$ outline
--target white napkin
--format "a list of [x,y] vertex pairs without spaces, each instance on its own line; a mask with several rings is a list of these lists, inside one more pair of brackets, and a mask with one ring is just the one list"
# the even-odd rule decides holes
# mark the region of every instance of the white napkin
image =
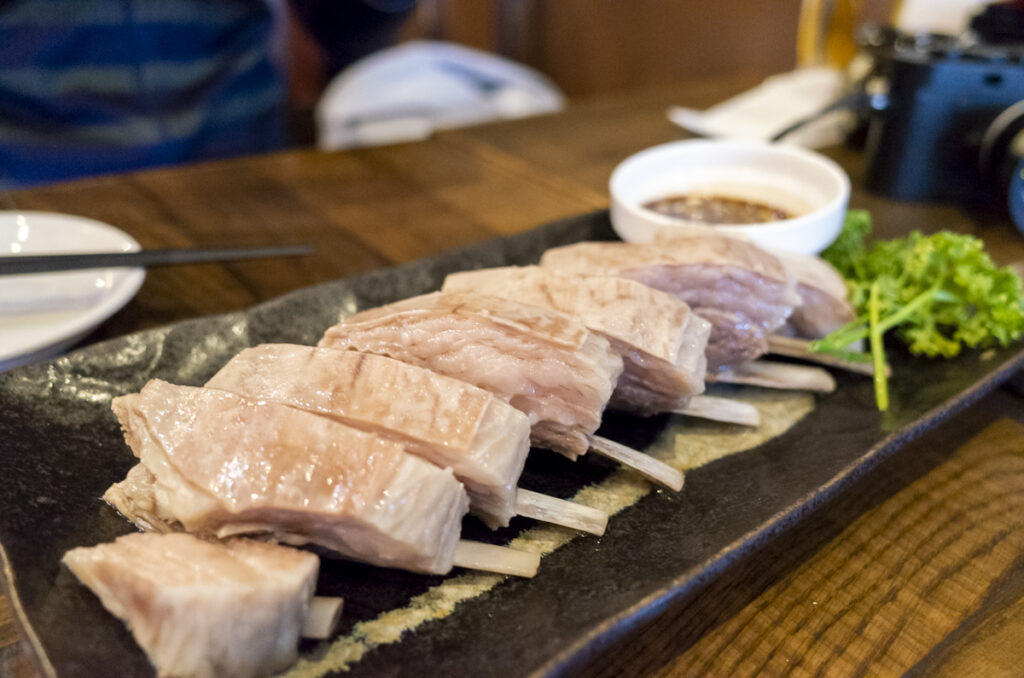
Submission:
[[[825,68],[804,68],[770,77],[756,87],[703,111],[680,107],[671,107],[667,115],[672,122],[696,134],[709,137],[768,140],[790,125],[821,110],[843,94],[843,75],[838,71]],[[806,125],[783,138],[782,143],[818,148],[839,144],[843,141],[853,118],[847,111],[836,111]]]
[[435,130],[554,112],[564,108],[565,98],[553,83],[536,71],[503,58],[454,44],[430,41],[412,41],[367,57],[341,72],[327,87],[317,106],[318,146],[328,150],[411,141],[426,138]]

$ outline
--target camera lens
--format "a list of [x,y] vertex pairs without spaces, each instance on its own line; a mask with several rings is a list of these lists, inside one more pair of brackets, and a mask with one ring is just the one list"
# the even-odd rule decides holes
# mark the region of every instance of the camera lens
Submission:
[[990,178],[1000,190],[1007,203],[1011,217],[1019,229],[1024,233],[1024,101],[1020,101],[1001,112],[986,129],[979,150],[979,161],[982,174]]
[[1010,214],[1012,219],[1019,229],[1024,233],[1024,159],[1017,163],[1011,176],[1009,182],[1007,195]]

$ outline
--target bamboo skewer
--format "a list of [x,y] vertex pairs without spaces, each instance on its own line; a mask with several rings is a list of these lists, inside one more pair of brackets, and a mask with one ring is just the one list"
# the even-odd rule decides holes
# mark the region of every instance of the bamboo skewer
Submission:
[[752,405],[741,401],[713,396],[700,395],[691,397],[686,406],[672,411],[673,413],[727,423],[732,423],[754,427],[761,425],[759,411]]
[[826,393],[834,392],[836,385],[833,377],[822,368],[788,364],[761,360],[757,360],[725,368],[708,377],[706,381],[713,382],[751,385],[777,389],[794,390],[807,390]]
[[599,536],[604,534],[609,519],[606,512],[583,505],[520,488],[517,491],[515,507],[518,515],[571,528]]
[[459,567],[528,578],[536,575],[539,566],[540,558],[539,554],[484,543],[465,540],[460,540],[455,551],[453,564]]
[[681,490],[684,481],[683,474],[679,471],[648,455],[600,436],[589,435],[588,440],[593,451],[620,463],[639,473],[650,480],[676,491]]
[[[769,340],[769,349],[771,353],[801,359],[844,370],[870,376],[874,375],[874,368],[872,363],[868,362],[863,363],[849,360],[825,353],[814,352],[810,350],[810,341],[806,340],[776,335],[770,335]],[[886,376],[891,376],[891,368],[886,366]]]
[[316,596],[311,601],[307,617],[301,633],[303,638],[315,639],[320,640],[330,638],[333,634],[341,617],[343,605],[343,599],[339,597],[328,597]]

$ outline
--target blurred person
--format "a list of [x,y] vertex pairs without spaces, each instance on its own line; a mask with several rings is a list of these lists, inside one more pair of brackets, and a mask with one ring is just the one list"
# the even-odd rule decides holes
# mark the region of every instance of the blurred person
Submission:
[[329,70],[337,70],[367,54],[390,44],[416,0],[195,0],[0,0],[0,188],[20,187],[95,174],[276,150],[284,146],[288,99],[286,64],[288,45],[282,45],[290,9],[321,46]]

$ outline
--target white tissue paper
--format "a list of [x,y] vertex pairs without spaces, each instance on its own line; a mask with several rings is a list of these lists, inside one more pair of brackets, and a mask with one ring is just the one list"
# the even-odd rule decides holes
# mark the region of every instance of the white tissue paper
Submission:
[[530,68],[484,52],[444,42],[414,41],[371,55],[343,71],[332,80],[318,104],[316,112],[319,148],[328,150],[411,141],[426,138],[435,130],[561,111],[565,104],[565,97],[548,79]]
[[[768,140],[788,126],[820,111],[843,94],[844,77],[841,72],[826,68],[804,68],[770,77],[758,86],[703,111],[680,107],[669,108],[668,117],[672,122],[695,134],[710,137],[762,140]],[[780,143],[797,145],[809,148],[820,148],[842,143],[852,123],[852,115],[847,111],[835,111],[811,122],[783,138]]]

